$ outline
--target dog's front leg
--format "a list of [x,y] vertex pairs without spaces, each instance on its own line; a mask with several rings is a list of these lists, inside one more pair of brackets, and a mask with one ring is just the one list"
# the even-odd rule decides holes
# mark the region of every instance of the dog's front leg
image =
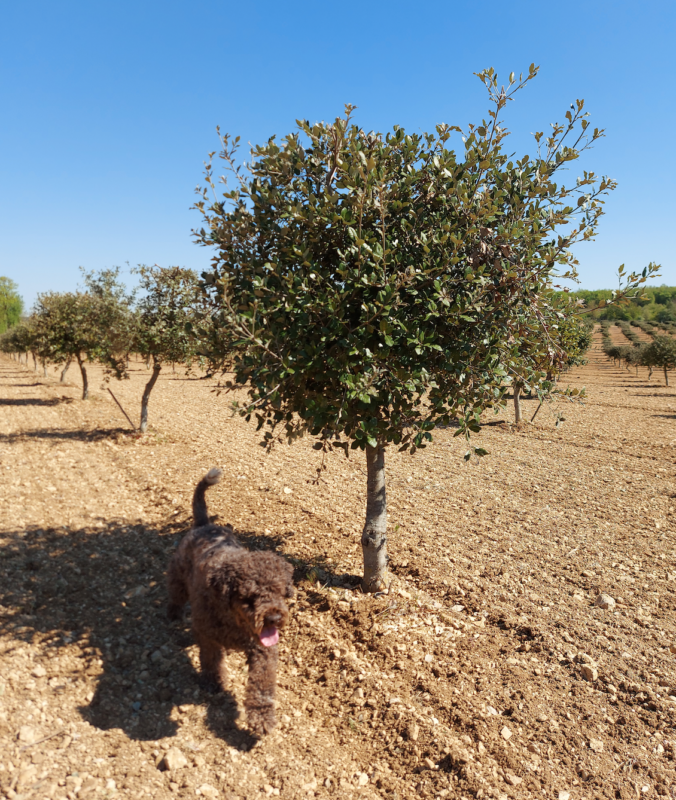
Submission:
[[225,665],[225,651],[221,644],[195,631],[193,632],[199,646],[201,670],[200,681],[202,687],[208,691],[217,692],[227,687],[227,675]]
[[268,733],[273,729],[276,723],[274,708],[278,654],[278,646],[264,647],[256,644],[248,653],[247,660],[249,669],[245,700],[248,724],[254,734],[261,735]]

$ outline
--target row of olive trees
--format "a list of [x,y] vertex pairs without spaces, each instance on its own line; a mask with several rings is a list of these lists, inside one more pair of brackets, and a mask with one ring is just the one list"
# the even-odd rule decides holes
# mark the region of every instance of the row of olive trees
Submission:
[[[206,225],[195,233],[198,243],[214,249],[212,268],[202,275],[210,333],[202,338],[213,369],[235,372],[226,385],[248,391],[248,401],[239,409],[247,419],[255,418],[266,445],[285,437],[289,442],[307,433],[317,438],[316,450],[364,450],[367,470],[366,517],[362,535],[365,591],[376,592],[386,584],[387,532],[385,454],[392,447],[412,452],[432,441],[434,428],[456,422],[459,436],[478,432],[483,411],[502,406],[510,387],[540,389],[564,366],[570,352],[561,329],[576,312],[570,301],[555,298],[554,280],[577,275],[572,246],[594,237],[606,195],[616,184],[585,170],[572,186],[561,183],[558,175],[604,134],[589,127],[583,101],[577,101],[547,136],[536,132],[536,156],[515,159],[506,143],[508,132],[500,117],[509,100],[538,72],[533,64],[527,76],[500,88],[493,69],[479,73],[493,103],[486,120],[465,130],[440,123],[434,133],[407,133],[398,125],[387,135],[365,131],[352,122],[353,106],[332,123],[298,121],[298,132],[253,148],[246,166],[238,164],[236,139],[224,134],[220,156],[235,182],[219,196],[211,160],[206,168],[206,185],[196,205]],[[625,291],[636,288],[658,270],[652,263],[639,274],[627,275]],[[449,146],[455,133],[462,137],[458,152]],[[466,458],[486,452],[470,446]]]
[[126,378],[130,354],[135,353],[143,357],[152,371],[141,398],[140,432],[147,430],[150,395],[164,365],[180,363],[190,365],[196,355],[197,339],[187,331],[201,307],[197,273],[177,266],[168,268],[140,266],[136,271],[139,277],[138,287],[131,294],[121,281],[117,268],[86,274],[82,291],[61,293],[51,292],[40,294],[29,317],[5,333],[0,339],[0,347],[4,352],[32,354],[36,368],[38,363],[46,370],[46,364],[62,365],[62,382],[71,363],[78,363],[82,379],[84,401],[89,397],[88,363],[102,364],[107,376]]
[[676,369],[676,339],[670,336],[659,336],[654,337],[652,342],[639,342],[627,345],[615,345],[610,342],[604,347],[604,351],[608,358],[620,364],[624,362],[627,369],[633,366],[638,374],[638,367],[646,367],[649,371],[649,380],[655,368],[663,370],[666,386],[669,386],[669,371]]

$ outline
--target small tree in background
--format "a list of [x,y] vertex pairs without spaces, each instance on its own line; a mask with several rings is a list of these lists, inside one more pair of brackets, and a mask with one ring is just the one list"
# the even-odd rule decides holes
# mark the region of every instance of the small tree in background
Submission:
[[21,355],[25,354],[27,364],[27,354],[30,352],[32,344],[32,333],[29,326],[26,321],[21,321],[8,329],[5,333],[0,336],[0,348],[4,352],[16,356],[17,360],[21,363]]
[[[434,133],[408,135],[398,126],[389,134],[368,133],[351,123],[352,107],[332,124],[298,122],[299,132],[255,148],[246,174],[235,163],[237,141],[223,135],[221,157],[237,177],[238,187],[211,201],[207,192],[216,188],[210,163],[202,199],[196,205],[207,223],[196,239],[216,249],[211,270],[204,274],[204,288],[212,305],[213,332],[232,342],[235,380],[226,385],[247,388],[250,402],[240,410],[248,419],[255,415],[268,445],[276,439],[278,425],[289,442],[307,432],[319,438],[315,449],[338,447],[365,450],[367,470],[366,519],[362,534],[365,592],[383,588],[387,575],[385,452],[390,445],[413,451],[431,441],[433,427],[458,419],[460,435],[478,431],[481,412],[502,401],[507,377],[518,363],[524,316],[537,315],[548,331],[552,275],[559,266],[566,275],[576,275],[570,245],[593,237],[602,209],[602,198],[615,184],[586,171],[573,188],[555,184],[556,172],[603,135],[598,129],[584,139],[588,124],[581,100],[566,113],[567,123],[554,126],[549,138],[537,133],[538,157],[513,160],[501,149],[508,133],[498,116],[514,93],[537,73],[532,64],[528,77],[500,90],[493,69],[479,74],[493,101],[488,120],[468,127],[460,157],[448,145],[455,128],[440,124]],[[636,286],[647,273],[629,276]]]
[[40,347],[45,359],[57,364],[68,364],[74,360],[78,362],[83,384],[82,400],[89,398],[89,384],[86,364],[96,362],[101,363],[108,375],[125,378],[127,355],[133,343],[134,329],[134,317],[130,297],[119,281],[118,269],[85,274],[86,291],[66,293],[45,293],[38,296],[31,318],[31,323],[39,334]]
[[33,311],[32,317],[46,334],[51,355],[51,361],[56,364],[67,364],[76,359],[80,369],[83,385],[82,400],[89,399],[89,384],[86,363],[93,360],[99,346],[100,334],[93,298],[89,294],[81,292],[69,293],[46,293],[38,295]]
[[647,366],[649,370],[648,379],[650,380],[653,369],[651,365],[647,363],[647,357],[649,344],[640,342],[627,347],[625,358],[627,366],[634,366],[637,378],[639,374],[639,366]]
[[631,364],[632,360],[632,352],[634,348],[633,345],[626,344],[628,345],[620,345],[617,350],[617,355],[618,361],[621,366],[623,362],[626,371],[630,371]]
[[10,328],[18,324],[24,307],[23,300],[18,292],[18,287],[16,283],[7,277],[0,276],[0,335]]
[[663,369],[664,373],[666,386],[669,386],[668,371],[676,369],[676,340],[669,336],[656,336],[653,341],[647,346],[645,354],[645,363],[656,368]]
[[42,324],[42,320],[32,313],[26,320],[31,351],[33,358],[35,371],[38,371],[38,363],[41,365],[44,378],[48,376],[47,367],[47,363],[53,361],[54,354],[52,344],[50,340],[50,331]]
[[98,362],[103,366],[107,376],[113,376],[119,379],[128,377],[127,372],[128,356],[134,345],[136,332],[136,319],[134,311],[134,297],[119,278],[119,268],[115,267],[94,272],[84,272],[84,282],[98,336],[98,343],[87,352],[89,360]]
[[171,363],[191,364],[195,354],[196,341],[189,331],[195,321],[201,294],[196,273],[192,270],[178,267],[163,268],[156,265],[152,267],[140,266],[136,270],[140,277],[139,288],[143,294],[136,307],[136,324],[134,349],[152,363],[152,374],[145,387],[142,399],[140,427],[141,432],[146,432],[148,421],[148,407],[150,396],[164,364]]
[[542,402],[552,400],[557,396],[556,383],[559,374],[578,364],[586,363],[584,355],[591,345],[592,338],[591,329],[579,315],[579,308],[564,297],[559,296],[554,298],[552,306],[546,310],[545,324],[543,324],[543,309],[539,309],[539,315],[527,315],[520,331],[519,360],[512,368],[512,389],[516,424],[522,422],[521,396],[524,391],[531,393],[535,388]]

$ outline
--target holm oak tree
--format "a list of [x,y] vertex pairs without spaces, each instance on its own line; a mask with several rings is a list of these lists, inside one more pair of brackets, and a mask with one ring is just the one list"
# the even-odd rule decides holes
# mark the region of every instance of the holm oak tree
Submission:
[[[249,399],[240,409],[247,419],[255,417],[268,445],[283,435],[289,442],[307,432],[317,438],[316,449],[347,448],[365,451],[367,468],[366,517],[361,539],[364,562],[363,590],[374,593],[387,585],[387,522],[385,457],[388,446],[413,451],[431,441],[435,426],[457,421],[459,436],[478,431],[481,412],[500,403],[518,365],[525,318],[538,319],[545,334],[550,324],[553,275],[575,277],[577,263],[570,246],[593,237],[613,180],[586,171],[568,186],[558,183],[558,174],[604,134],[590,126],[580,99],[548,133],[535,133],[536,154],[516,159],[505,149],[508,132],[500,117],[508,102],[538,71],[532,64],[528,73],[500,88],[493,68],[478,74],[492,100],[487,119],[464,130],[441,123],[433,133],[407,133],[397,125],[387,134],[366,131],[353,123],[353,106],[332,123],[297,121],[298,132],[253,148],[247,165],[237,162],[238,138],[222,135],[220,156],[236,182],[219,189],[211,153],[197,206],[205,225],[194,233],[198,242],[216,250],[202,283],[209,306],[210,339],[204,344],[213,364],[234,371],[229,388],[246,387]],[[459,150],[450,146],[457,134]]]

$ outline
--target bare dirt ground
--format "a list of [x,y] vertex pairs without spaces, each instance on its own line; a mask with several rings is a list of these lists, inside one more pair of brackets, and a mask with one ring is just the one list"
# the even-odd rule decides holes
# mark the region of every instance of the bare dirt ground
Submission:
[[[331,457],[319,483],[312,483],[320,458],[308,439],[264,453],[253,426],[230,414],[228,396],[213,394],[213,383],[165,371],[151,399],[151,433],[137,439],[93,372],[94,399],[82,403],[72,369],[66,386],[7,359],[0,361],[0,788],[6,798],[278,797],[285,798],[597,798],[676,797],[676,549],[676,390],[616,368],[602,358],[599,334],[589,365],[565,377],[572,385],[588,387],[586,405],[566,405],[560,428],[545,408],[532,425],[512,426],[512,410],[487,418],[478,440],[491,454],[477,463],[463,463],[464,444],[449,430],[437,430],[434,445],[414,455],[388,455],[392,584],[389,596],[365,597],[357,589],[366,473],[362,458]],[[241,657],[231,656],[232,693],[214,697],[200,692],[188,623],[170,626],[165,617],[164,571],[170,555],[189,522],[190,495],[196,481],[213,465],[223,465],[227,477],[209,495],[211,512],[232,523],[247,546],[274,549],[295,563],[298,597],[282,642],[277,730],[257,743],[239,715],[245,676]],[[111,387],[135,419],[147,370],[134,363],[131,380]],[[601,591],[616,601],[606,609],[594,605]],[[530,420],[537,401],[525,399],[525,416]]]
[[[626,345],[632,345],[631,341],[618,326],[612,325],[609,330],[610,337],[613,344],[621,346]],[[653,339],[638,329],[633,329],[638,334],[641,341],[652,342]]]

